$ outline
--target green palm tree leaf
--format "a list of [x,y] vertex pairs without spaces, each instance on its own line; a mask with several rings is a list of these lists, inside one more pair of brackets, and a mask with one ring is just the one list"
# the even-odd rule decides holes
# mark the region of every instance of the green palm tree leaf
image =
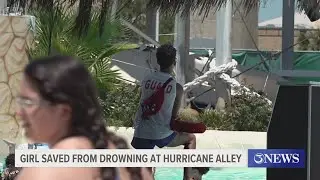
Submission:
[[48,12],[36,10],[31,13],[37,17],[36,22],[36,37],[35,35],[36,42],[34,48],[30,49],[29,53],[33,58],[41,56],[52,55],[57,54],[74,56],[79,58],[82,61],[94,78],[97,84],[98,88],[104,89],[108,89],[112,87],[117,83],[119,75],[118,71],[111,69],[111,58],[114,54],[127,49],[136,48],[138,45],[122,43],[115,43],[113,42],[118,41],[120,36],[122,36],[119,29],[122,24],[115,21],[111,22],[106,22],[104,25],[105,27],[103,32],[100,32],[99,25],[99,19],[97,13],[93,14],[91,17],[92,25],[87,29],[87,35],[79,36],[72,31],[73,23],[77,16],[76,11],[63,10],[61,6],[56,6],[54,10]]
[[[75,14],[75,18],[73,19],[73,23],[72,29],[80,35],[86,34],[89,30],[90,24],[94,23],[98,24],[97,28],[101,36],[106,28],[105,24],[109,19],[111,13],[111,9],[113,1],[109,0],[102,0],[98,1],[90,0],[82,0],[78,1],[74,0],[61,0],[57,1],[53,0],[9,0],[8,3],[9,8],[18,7],[26,12],[27,9],[32,10],[36,9],[37,10],[45,12],[50,12],[54,10],[56,6],[64,6],[63,10],[70,9],[75,10],[80,13]],[[180,11],[184,11],[184,14],[190,10],[197,13],[207,16],[210,10],[218,9],[225,4],[229,0],[145,0],[148,6],[161,8],[163,13],[164,12],[171,14],[176,14]],[[240,4],[248,11],[260,5],[260,3],[264,3],[269,0],[240,0],[236,2]],[[300,10],[304,9],[310,9],[311,5],[318,2],[314,0],[297,0],[297,5]],[[120,6],[119,11],[120,11],[134,0],[122,0]],[[93,23],[93,19],[97,19],[97,21]]]
[[134,49],[140,47],[136,44],[128,44],[121,43],[113,45],[108,48],[104,50],[99,54],[99,58],[103,58],[110,57],[115,54],[120,52],[126,50]]

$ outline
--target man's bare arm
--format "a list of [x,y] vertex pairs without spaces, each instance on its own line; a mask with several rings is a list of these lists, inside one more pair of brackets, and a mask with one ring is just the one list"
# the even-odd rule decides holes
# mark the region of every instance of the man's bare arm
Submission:
[[177,118],[181,105],[181,101],[183,96],[184,91],[183,93],[183,88],[178,82],[176,85],[176,96],[172,112],[172,118]]

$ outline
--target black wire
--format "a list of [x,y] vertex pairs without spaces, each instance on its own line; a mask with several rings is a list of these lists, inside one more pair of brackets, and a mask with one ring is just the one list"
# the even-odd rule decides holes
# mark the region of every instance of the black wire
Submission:
[[[250,67],[247,69],[243,71],[238,74],[234,75],[236,76],[234,76],[230,78],[235,78],[251,70],[255,68],[261,64],[265,62],[263,61],[262,61],[258,63],[251,67]],[[267,61],[266,59],[265,61]]]
[[204,66],[201,71],[201,74],[205,74],[203,73],[207,65],[213,60],[216,49],[214,49],[214,52],[212,52]]
[[260,62],[253,66],[247,69],[236,75],[231,78],[233,78],[237,77],[250,70],[260,65],[260,64],[265,62],[268,61],[272,60],[273,57],[280,55],[284,52],[297,45],[309,39],[310,38],[307,38],[294,44],[276,53],[275,53],[270,57],[266,59],[261,62]]
[[[268,72],[270,71],[270,69],[267,64],[266,62],[267,60],[262,54],[258,47],[257,43],[255,42],[253,37],[248,27],[242,14],[239,9],[240,5],[238,4],[236,7],[235,13],[237,10],[239,14],[243,23],[244,23],[246,29],[250,36],[251,40],[256,48],[259,54],[261,62],[245,70],[231,78],[234,78],[240,76],[240,75],[253,69],[263,63]],[[214,89],[216,87],[212,87],[205,91],[194,97],[193,98],[191,101],[192,102],[197,98],[202,95]],[[211,56],[214,54],[212,53],[202,70],[201,72],[203,75],[203,71],[206,66],[213,58]],[[271,61],[271,58],[270,59]]]

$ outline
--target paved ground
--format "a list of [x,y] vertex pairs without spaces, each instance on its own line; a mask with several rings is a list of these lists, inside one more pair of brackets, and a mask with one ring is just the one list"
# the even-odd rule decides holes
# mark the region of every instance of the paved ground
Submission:
[[[259,132],[237,131],[219,131],[209,130],[202,134],[196,134],[197,140],[197,148],[202,149],[216,149],[220,148],[225,149],[237,149],[260,148],[266,148],[266,132]],[[110,129],[126,139],[130,143],[134,132],[132,128],[117,128],[111,127]]]

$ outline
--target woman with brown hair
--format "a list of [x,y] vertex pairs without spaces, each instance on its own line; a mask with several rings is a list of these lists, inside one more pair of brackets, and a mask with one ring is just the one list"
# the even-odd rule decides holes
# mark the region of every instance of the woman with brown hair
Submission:
[[[112,143],[108,140],[104,140],[109,138],[106,128],[105,120],[103,119],[101,107],[98,101],[97,91],[93,80],[91,76],[84,65],[74,58],[66,56],[53,56],[35,60],[26,66],[21,83],[19,95],[17,97],[17,114],[20,118],[27,138],[34,143],[47,143],[51,149],[64,149],[68,150],[75,149],[99,149],[112,148]],[[129,178],[122,179],[116,168],[104,167],[106,168],[23,168],[19,174],[17,180],[83,180],[114,180],[118,179],[123,180],[141,180],[136,178],[131,174]]]

